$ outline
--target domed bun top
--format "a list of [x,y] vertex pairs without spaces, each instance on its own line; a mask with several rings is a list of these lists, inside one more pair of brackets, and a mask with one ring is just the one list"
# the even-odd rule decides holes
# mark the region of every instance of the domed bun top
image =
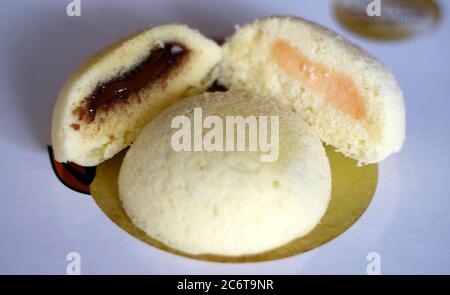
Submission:
[[[204,93],[187,99],[170,107],[146,126],[126,155],[121,168],[119,179],[119,193],[125,210],[135,224],[150,236],[178,250],[192,254],[242,255],[263,252],[285,244],[308,233],[316,226],[327,209],[331,188],[331,178],[328,160],[320,140],[298,115],[275,100],[238,92]],[[231,137],[226,120],[241,118],[246,125],[246,146],[242,151],[237,150],[238,128]],[[189,121],[191,128],[181,131],[191,139],[190,145],[180,144],[180,129]],[[210,131],[222,127],[223,145],[217,144],[218,136],[212,141]],[[196,139],[195,128],[202,128],[201,143]],[[256,138],[256,150],[248,149]],[[225,144],[234,140],[234,150]],[[270,144],[264,147],[260,140]],[[198,127],[199,119],[203,124]]]

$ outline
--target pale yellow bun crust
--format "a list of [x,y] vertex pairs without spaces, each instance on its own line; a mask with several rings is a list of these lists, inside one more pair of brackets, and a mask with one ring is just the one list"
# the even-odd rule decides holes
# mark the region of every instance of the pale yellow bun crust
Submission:
[[218,69],[221,83],[231,89],[268,95],[290,106],[302,115],[305,119],[316,131],[324,142],[333,146],[338,150],[364,164],[377,162],[400,150],[405,138],[405,111],[402,93],[392,73],[376,59],[335,33],[321,26],[299,18],[289,17],[266,17],[237,29],[236,33],[228,39],[224,46],[224,57]]
[[[84,166],[94,166],[111,157],[129,145],[136,137],[142,127],[165,108],[184,96],[202,92],[214,78],[210,70],[221,60],[221,48],[214,42],[204,37],[198,32],[183,25],[174,24],[157,27],[153,27],[143,32],[138,33],[116,43],[91,57],[73,72],[64,85],[60,93],[54,108],[52,127],[52,143],[56,160],[63,162],[71,161]],[[97,113],[94,121],[89,123],[84,120],[80,120],[76,110],[93,92],[97,86],[129,72],[149,56],[151,49],[161,45],[166,42],[176,42],[185,46],[190,51],[186,59],[168,77],[163,83],[150,84],[128,98],[128,103],[119,105],[106,112]]]
[[[119,175],[119,194],[126,212],[136,226],[150,236],[175,249],[192,254],[209,254],[236,256],[263,252],[283,245],[310,232],[319,222],[328,207],[331,190],[331,179],[329,163],[321,141],[301,118],[274,100],[243,93],[225,92],[214,92],[188,98],[168,108],[145,127],[125,156]],[[185,115],[193,121],[193,108],[202,108],[203,116],[216,115],[225,120],[225,116],[279,116],[279,156],[276,162],[260,162],[260,152],[175,152],[171,147],[172,134],[177,130],[171,128],[171,120],[178,115]]]

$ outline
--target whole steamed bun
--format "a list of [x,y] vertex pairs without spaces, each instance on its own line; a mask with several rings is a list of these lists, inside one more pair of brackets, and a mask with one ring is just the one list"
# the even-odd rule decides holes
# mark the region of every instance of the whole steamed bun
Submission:
[[[125,156],[119,175],[119,194],[126,212],[136,226],[143,230],[146,234],[173,248],[189,254],[211,254],[229,256],[236,256],[259,253],[281,246],[308,233],[319,223],[329,204],[331,188],[331,177],[329,163],[321,141],[292,109],[286,108],[274,100],[237,92],[203,94],[186,99],[170,107],[145,127]],[[194,108],[201,108],[203,119],[211,115],[219,116],[225,122],[227,116],[279,116],[279,147],[275,161],[263,161],[261,156],[269,152],[260,151],[175,151],[171,145],[172,137],[177,130],[171,127],[173,118],[182,114],[194,122]]]

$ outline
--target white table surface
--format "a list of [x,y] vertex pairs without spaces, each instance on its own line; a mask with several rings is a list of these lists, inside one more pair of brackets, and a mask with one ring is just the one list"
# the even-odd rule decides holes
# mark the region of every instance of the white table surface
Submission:
[[[380,253],[382,274],[450,273],[450,131],[450,22],[445,16],[442,25],[432,33],[405,42],[385,43],[370,41],[351,35],[338,26],[331,13],[331,1],[315,0],[249,1],[235,0],[219,1],[181,0],[177,1],[157,0],[113,1],[109,0],[81,1],[81,17],[69,17],[65,14],[68,1],[1,0],[0,5],[0,255],[0,273],[66,274],[66,254],[74,250],[81,254],[81,270],[83,274],[308,274],[366,274],[366,255],[373,251]],[[274,14],[293,14],[311,19],[342,33],[374,54],[392,69],[405,93],[407,109],[407,140],[403,150],[380,164],[380,176],[376,194],[372,203],[360,220],[346,232],[328,244],[294,257],[269,262],[245,264],[224,264],[192,260],[167,253],[144,244],[116,226],[107,218],[90,197],[69,190],[59,182],[51,169],[46,147],[50,142],[50,124],[52,107],[60,87],[70,71],[88,55],[121,37],[152,24],[176,22],[186,23],[213,37],[231,34],[235,23],[241,23],[260,16]],[[446,11],[450,8],[448,1],[441,1]]]

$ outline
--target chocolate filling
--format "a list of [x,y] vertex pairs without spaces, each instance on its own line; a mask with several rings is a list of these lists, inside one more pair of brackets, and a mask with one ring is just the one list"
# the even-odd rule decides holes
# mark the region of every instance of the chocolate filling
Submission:
[[80,119],[87,118],[89,123],[94,121],[96,114],[99,109],[103,109],[107,110],[119,103],[128,103],[128,98],[132,93],[136,93],[150,83],[157,81],[164,84],[170,73],[178,67],[189,53],[189,49],[181,44],[174,42],[168,42],[161,46],[157,46],[151,49],[148,57],[133,69],[125,73],[120,76],[102,84],[98,85],[90,96],[86,98],[86,105],[79,114]]
[[208,87],[207,91],[210,92],[223,92],[228,91],[228,88],[225,86],[221,84],[216,80]]

